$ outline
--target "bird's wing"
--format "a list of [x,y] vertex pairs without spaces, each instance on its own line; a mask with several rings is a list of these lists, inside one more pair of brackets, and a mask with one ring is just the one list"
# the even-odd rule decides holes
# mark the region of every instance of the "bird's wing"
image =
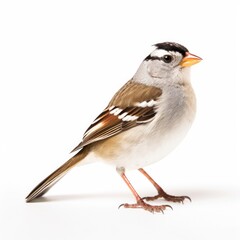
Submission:
[[97,117],[86,131],[83,138],[82,142],[75,148],[71,151],[73,152],[82,148],[83,147],[95,142],[111,137],[138,125],[141,124],[147,123],[153,120],[156,113],[156,100],[160,97],[162,93],[161,89],[155,87],[147,86],[143,84],[136,83],[131,80],[126,84],[118,91],[110,102],[107,108]]

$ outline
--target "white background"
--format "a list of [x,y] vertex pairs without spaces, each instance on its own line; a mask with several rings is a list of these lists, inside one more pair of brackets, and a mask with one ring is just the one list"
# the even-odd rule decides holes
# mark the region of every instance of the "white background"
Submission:
[[[240,239],[240,210],[239,157],[237,153],[236,112],[239,105],[235,96],[237,59],[236,6],[233,1],[125,1],[44,1],[8,1],[0,2],[0,164],[0,238],[5,240],[22,239],[162,239]],[[134,201],[130,192],[113,168],[101,163],[94,164],[75,169],[57,184],[41,202],[26,204],[24,198],[35,185],[57,167],[70,157],[68,153],[80,142],[83,133],[91,122],[107,104],[116,90],[132,77],[141,62],[153,49],[150,45],[164,41],[175,41],[184,45],[193,53],[202,57],[204,61],[192,68],[192,81],[198,100],[198,113],[195,123],[187,137],[179,147],[165,159],[146,169],[168,193],[189,195],[193,200],[184,204],[171,204],[174,210],[168,210],[164,214],[151,214],[142,210],[116,209],[121,203]],[[153,187],[137,171],[128,173],[129,178],[142,196],[155,194]],[[165,201],[156,201],[159,205]]]

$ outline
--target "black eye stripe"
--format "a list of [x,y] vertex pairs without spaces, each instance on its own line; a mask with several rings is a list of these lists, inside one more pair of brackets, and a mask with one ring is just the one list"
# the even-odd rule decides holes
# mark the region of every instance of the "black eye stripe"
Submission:
[[160,57],[148,55],[145,59],[145,61],[154,60],[162,60]]
[[154,60],[164,61],[166,63],[170,63],[173,59],[174,58],[170,55],[166,55],[168,54],[165,55],[162,57],[153,56],[149,55],[145,58],[145,61]]

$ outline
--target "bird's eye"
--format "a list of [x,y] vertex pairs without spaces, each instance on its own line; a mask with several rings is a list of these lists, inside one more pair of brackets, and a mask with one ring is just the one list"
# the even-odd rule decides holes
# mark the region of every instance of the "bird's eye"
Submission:
[[162,58],[165,63],[170,63],[173,59],[174,58],[170,55],[164,55],[163,58]]

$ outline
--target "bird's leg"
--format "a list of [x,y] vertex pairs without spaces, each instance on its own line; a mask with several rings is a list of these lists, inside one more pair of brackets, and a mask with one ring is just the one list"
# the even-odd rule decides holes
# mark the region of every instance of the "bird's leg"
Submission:
[[125,174],[125,169],[123,168],[117,168],[117,171],[125,182],[133,194],[136,199],[136,203],[134,204],[127,204],[129,203],[121,204],[119,207],[119,208],[123,206],[125,208],[138,208],[143,209],[150,212],[154,213],[155,212],[163,212],[167,207],[171,208],[171,206],[167,205],[165,205],[153,206],[144,202],[143,200],[136,191],[133,187],[129,180],[128,179]]
[[152,179],[144,169],[140,168],[139,170],[153,185],[156,189],[157,189],[158,193],[156,196],[150,197],[145,197],[142,199],[149,201],[155,200],[159,198],[163,198],[168,201],[175,202],[179,202],[183,203],[185,199],[189,199],[187,200],[191,201],[191,198],[187,196],[175,196],[167,194],[156,182]]

